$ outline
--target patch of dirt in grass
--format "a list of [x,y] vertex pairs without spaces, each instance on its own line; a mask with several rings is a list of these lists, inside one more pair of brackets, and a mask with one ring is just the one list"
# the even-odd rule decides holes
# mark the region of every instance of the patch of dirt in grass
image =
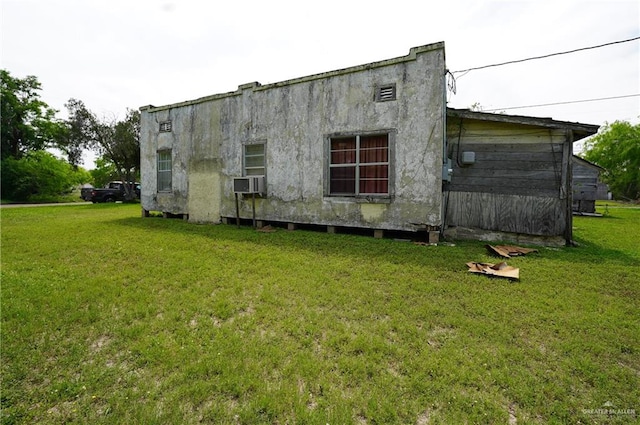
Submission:
[[238,316],[240,317],[244,317],[249,316],[255,313],[255,308],[251,305],[248,306],[238,311]]
[[[236,312],[235,316],[231,316],[227,318],[223,318],[213,315],[211,317],[211,321],[214,327],[220,328],[224,323],[230,324],[235,322],[236,318],[242,318],[247,317],[255,313],[255,308],[250,305],[249,306],[241,309]],[[197,319],[193,318],[189,323],[192,328],[196,327],[198,323]]]
[[91,353],[96,353],[102,350],[102,348],[109,344],[110,340],[110,336],[102,335],[96,339],[90,346],[90,349]]
[[513,403],[509,405],[508,412],[509,416],[508,423],[510,425],[516,425],[517,423],[517,421],[515,405]]
[[431,410],[427,409],[419,415],[416,421],[416,425],[427,425],[430,423],[431,415]]
[[538,347],[539,352],[543,355],[545,355],[547,354],[547,350],[545,345],[542,343],[540,343]]
[[230,397],[225,400],[224,404],[229,415],[233,414],[234,422],[237,423],[239,419],[239,416],[235,413],[238,409],[240,404],[238,398],[236,397]]
[[357,415],[355,419],[356,419],[356,424],[361,425],[367,425],[368,423],[366,417],[365,417],[362,415]]
[[327,339],[327,333],[324,329],[321,333],[320,337],[317,337],[313,339],[313,353],[317,355],[319,355],[325,351],[324,348],[324,344],[326,343]]
[[298,379],[297,387],[299,395],[303,396],[308,390],[308,400],[306,404],[307,408],[312,411],[316,409],[319,403],[316,400],[316,396],[312,391],[307,389],[307,383],[302,379]]
[[47,412],[50,418],[61,419],[63,422],[70,421],[72,417],[76,410],[76,402],[65,401],[48,409]]
[[297,386],[298,392],[300,395],[304,394],[306,391],[306,384],[304,380],[299,378],[297,382]]
[[528,349],[536,351],[545,358],[549,359],[558,357],[557,353],[553,349],[553,341],[548,340],[544,341],[540,341],[533,336],[526,334],[524,331],[519,333],[519,340],[526,345]]
[[318,405],[317,401],[313,398],[313,394],[310,394],[310,398],[308,402],[307,403],[307,408],[312,411],[316,409]]
[[637,369],[632,366],[629,365],[619,360],[618,365],[631,371],[637,375],[639,378],[640,376],[640,370]]
[[215,404],[215,400],[209,399],[204,401],[197,406],[190,406],[191,413],[197,413],[197,418],[199,423],[205,422],[205,415]]
[[437,326],[427,332],[427,344],[434,348],[440,348],[447,340],[452,338],[455,334],[455,329]]
[[400,374],[394,365],[391,365],[387,370],[390,375],[396,378],[400,377]]
[[94,407],[95,411],[98,416],[104,416],[110,413],[111,412],[111,408],[107,402],[94,400]]

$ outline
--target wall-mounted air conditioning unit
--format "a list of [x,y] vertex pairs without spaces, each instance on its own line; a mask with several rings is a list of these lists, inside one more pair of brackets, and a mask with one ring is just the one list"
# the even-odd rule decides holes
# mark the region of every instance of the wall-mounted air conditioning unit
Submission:
[[247,176],[243,177],[233,177],[233,189],[234,193],[246,194],[259,193],[264,193],[264,176]]

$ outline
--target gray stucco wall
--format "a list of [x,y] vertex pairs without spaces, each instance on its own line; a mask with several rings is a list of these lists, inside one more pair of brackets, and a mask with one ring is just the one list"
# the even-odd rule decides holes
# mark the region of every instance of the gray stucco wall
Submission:
[[[437,43],[413,49],[404,57],[263,86],[256,83],[243,85],[237,91],[173,105],[141,108],[142,128],[142,205],[144,209],[189,215],[189,221],[216,222],[222,217],[234,217],[236,213],[231,179],[242,174],[243,144],[265,142],[267,194],[256,199],[256,218],[264,220],[384,229],[413,230],[426,226],[438,226],[441,222],[441,171],[443,134],[444,44]],[[390,196],[381,198],[328,197],[328,139],[331,135],[381,132],[390,132]],[[157,192],[157,151],[171,148],[173,161],[173,190],[167,193]],[[382,84],[396,84],[396,101],[374,102],[375,87]],[[251,217],[251,199],[240,197],[241,217]],[[159,122],[172,121],[172,133],[159,133]]]

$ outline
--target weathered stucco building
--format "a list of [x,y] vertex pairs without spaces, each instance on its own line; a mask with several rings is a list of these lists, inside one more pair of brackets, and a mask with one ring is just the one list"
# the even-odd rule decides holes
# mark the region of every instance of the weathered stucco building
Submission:
[[[410,49],[407,56],[267,85],[252,83],[240,86],[237,91],[161,107],[148,106],[141,108],[141,200],[143,210],[188,217],[189,221],[215,223],[236,216],[233,177],[264,174],[265,190],[254,201],[258,220],[411,231],[435,228],[441,225],[442,177],[445,109],[444,96],[445,55],[443,42]],[[239,198],[240,217],[252,217],[253,198],[245,196]]]
[[[255,83],[241,85],[236,91],[160,107],[141,107],[141,200],[144,215],[157,210],[168,216],[176,215],[198,223],[215,223],[239,216],[265,222],[323,225],[330,231],[342,227],[374,229],[379,236],[385,230],[428,231],[431,238],[446,229],[456,237],[521,240],[538,243],[571,241],[571,171],[572,143],[597,131],[597,126],[544,119],[446,109],[444,42],[412,48],[407,56],[266,85]],[[258,195],[237,195],[236,177],[262,176]]]

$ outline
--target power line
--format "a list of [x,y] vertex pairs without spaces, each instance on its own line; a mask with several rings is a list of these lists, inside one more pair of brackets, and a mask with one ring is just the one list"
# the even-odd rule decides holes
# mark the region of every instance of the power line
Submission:
[[508,107],[503,108],[485,109],[481,112],[493,112],[498,111],[529,108],[550,106],[570,104],[591,102],[607,100],[620,99],[625,98],[636,97],[640,96],[640,92],[639,94],[634,94],[608,97],[579,100],[559,102],[550,103],[533,105]]
[[522,59],[493,64],[470,68],[462,70],[457,71],[453,71],[452,74],[467,73],[471,71],[494,67],[540,59],[561,55],[573,53],[581,51],[599,48],[608,46],[618,44],[639,40],[640,36],[633,38],[611,42],[606,43],[598,45],[580,48],[567,51],[560,52]]

